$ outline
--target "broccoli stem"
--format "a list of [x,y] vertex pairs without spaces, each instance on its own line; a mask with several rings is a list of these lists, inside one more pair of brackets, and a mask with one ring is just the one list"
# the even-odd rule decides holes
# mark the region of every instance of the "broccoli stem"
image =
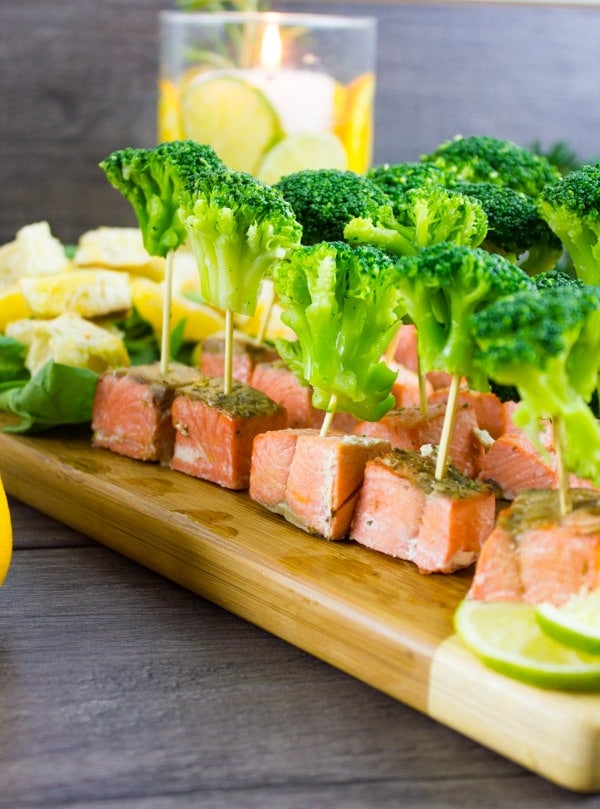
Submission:
[[445,474],[448,463],[448,456],[450,443],[454,426],[458,402],[458,394],[462,378],[460,374],[453,374],[449,390],[441,436],[436,459],[435,476],[435,480],[442,480]]
[[160,358],[160,371],[163,375],[167,374],[170,360],[170,320],[171,308],[173,271],[175,251],[172,249],[167,252],[164,283],[163,290],[162,313],[161,345]]

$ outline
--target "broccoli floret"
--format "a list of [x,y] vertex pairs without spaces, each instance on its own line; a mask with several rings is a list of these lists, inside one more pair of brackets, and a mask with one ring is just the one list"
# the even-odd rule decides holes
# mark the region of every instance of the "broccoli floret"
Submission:
[[463,194],[475,198],[482,206],[488,218],[488,232],[480,246],[490,252],[497,252],[520,266],[531,275],[553,268],[562,255],[562,243],[540,216],[535,201],[529,196],[511,188],[487,182],[470,183],[460,182],[454,187]]
[[142,234],[144,245],[150,255],[165,257],[169,251],[177,249],[186,239],[186,231],[179,214],[182,198],[189,193],[198,172],[225,167],[211,147],[191,140],[165,142],[151,149],[129,147],[111,153],[100,164],[110,183],[128,199],[134,209]]
[[550,163],[548,159],[508,140],[476,135],[467,137],[458,136],[439,145],[432,153],[423,155],[421,159],[427,162],[432,162],[444,170],[448,184],[459,181],[476,182],[488,182],[512,188],[535,198],[546,184],[555,180],[560,176],[558,169]]
[[309,245],[324,241],[342,241],[345,224],[354,217],[367,216],[373,212],[381,205],[387,202],[387,198],[383,190],[364,176],[351,171],[344,171],[332,169],[307,169],[284,176],[274,187],[279,191],[292,207],[298,220],[303,227],[302,244]]
[[381,206],[373,216],[352,218],[344,230],[344,237],[351,244],[368,243],[397,256],[414,255],[426,246],[446,242],[474,247],[480,244],[488,231],[488,220],[481,204],[473,198],[444,188],[435,183],[408,190],[402,197],[398,196],[393,203]]
[[188,208],[182,216],[198,268],[200,279],[200,293],[204,301],[217,308],[246,315],[254,314],[261,279],[269,274],[275,262],[284,258],[288,252],[300,244],[301,228],[290,205],[276,189],[242,172],[222,170],[202,173],[196,177]]
[[600,484],[600,426],[588,404],[597,384],[600,367],[600,287],[570,285],[550,288],[524,290],[493,304],[474,315],[469,322],[477,350],[474,358],[498,384],[517,386],[521,402],[513,417],[516,424],[526,430],[534,441],[539,442],[540,419],[548,417],[562,426],[557,432],[561,454],[569,470]]
[[370,180],[380,186],[394,206],[397,200],[401,204],[408,190],[425,186],[433,185],[446,186],[444,170],[432,163],[420,162],[404,162],[395,164],[383,164],[374,166],[367,171],[365,176]]
[[473,360],[474,346],[469,327],[470,316],[491,303],[520,289],[532,287],[533,283],[525,272],[501,256],[481,249],[449,244],[440,244],[423,249],[418,255],[399,258],[397,263],[400,273],[399,285],[407,306],[407,312],[417,329],[419,354],[422,372],[440,370],[466,377],[471,387],[480,390],[488,389],[487,376]]
[[322,410],[348,412],[361,419],[377,420],[393,406],[395,400],[390,391],[396,375],[381,360],[382,355],[399,325],[404,311],[404,303],[398,287],[398,274],[393,260],[383,252],[369,246],[353,247],[344,242],[323,242],[315,245],[301,247],[291,252],[286,260],[278,264],[274,273],[275,288],[283,308],[282,319],[297,335],[297,341],[276,340],[276,345],[281,355],[301,382],[313,386],[313,404]]
[[555,268],[535,275],[532,279],[535,285],[538,289],[570,286],[583,287],[584,283],[580,279],[576,278],[559,268]]
[[576,272],[580,279],[591,285],[600,283],[600,163],[593,165],[586,165],[563,176],[559,181],[547,184],[540,195],[539,204],[540,213],[551,229],[562,242],[571,259]]

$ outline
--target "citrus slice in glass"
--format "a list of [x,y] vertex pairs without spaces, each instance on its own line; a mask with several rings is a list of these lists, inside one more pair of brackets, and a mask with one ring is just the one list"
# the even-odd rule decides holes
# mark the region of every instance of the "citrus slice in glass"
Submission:
[[343,144],[337,136],[331,133],[295,133],[284,138],[267,153],[260,166],[257,175],[258,179],[269,184],[277,183],[283,176],[305,169],[319,169],[326,168],[343,170],[347,169],[347,158]]
[[182,138],[180,109],[181,105],[179,90],[174,83],[166,79],[160,79],[158,89],[159,93],[158,102],[157,120],[158,130],[157,134],[159,143],[166,141],[177,140]]
[[588,595],[574,598],[559,607],[549,604],[538,605],[536,609],[536,618],[543,630],[550,636],[563,643],[585,652],[600,655],[600,589]]
[[264,155],[282,135],[279,118],[274,108],[262,92],[239,77],[223,74],[200,74],[197,79],[187,84],[182,98],[181,115],[184,137],[193,139],[211,146],[229,169],[248,172],[255,175]]
[[338,106],[336,132],[343,142],[347,153],[348,169],[362,174],[370,165],[373,148],[373,113],[375,94],[375,76],[371,73],[366,73],[357,77],[344,88],[343,97],[339,100]]
[[457,608],[454,619],[456,632],[468,648],[487,665],[500,673],[536,686],[574,691],[600,690],[600,655],[592,655],[579,651],[557,641],[545,633],[536,619],[536,608],[530,604],[507,602],[485,602],[473,600],[463,600]]

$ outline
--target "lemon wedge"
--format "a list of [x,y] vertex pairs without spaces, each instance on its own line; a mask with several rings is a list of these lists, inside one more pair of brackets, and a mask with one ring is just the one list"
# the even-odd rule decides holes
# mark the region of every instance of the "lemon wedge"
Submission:
[[279,118],[275,110],[262,91],[235,75],[202,74],[186,85],[181,104],[181,117],[185,136],[211,146],[230,169],[247,172],[255,175],[264,155],[282,135]]
[[257,178],[271,185],[277,182],[284,176],[305,169],[317,169],[326,168],[343,170],[347,169],[347,159],[344,146],[339,138],[331,133],[297,133],[285,137],[266,154],[258,170]]
[[559,642],[544,632],[537,620],[535,606],[518,602],[485,602],[473,600],[463,600],[456,610],[454,622],[457,633],[467,647],[488,666],[503,674],[536,686],[573,691],[600,690],[600,656],[586,653]]

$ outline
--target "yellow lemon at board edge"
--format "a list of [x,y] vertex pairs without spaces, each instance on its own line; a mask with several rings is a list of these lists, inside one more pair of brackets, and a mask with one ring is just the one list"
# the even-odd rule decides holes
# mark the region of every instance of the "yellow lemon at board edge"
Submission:
[[8,504],[5,492],[0,479],[0,584],[2,584],[5,578],[9,568],[12,554],[12,526]]
[[161,142],[181,139],[182,135],[181,116],[181,101],[178,87],[171,81],[164,79],[159,80],[158,108],[157,112],[158,132],[158,141]]
[[8,324],[12,322],[30,317],[32,313],[19,286],[13,285],[0,290],[0,333],[4,333]]
[[544,632],[537,619],[535,606],[520,602],[486,602],[466,599],[461,601],[455,613],[454,624],[456,632],[467,648],[485,664],[499,673],[535,686],[568,691],[600,691],[600,655],[589,654],[559,642]]
[[275,110],[264,94],[257,88],[237,76],[222,74],[205,77],[199,74],[198,79],[187,84],[182,98],[181,117],[184,136],[210,145],[228,168],[249,173],[255,175],[264,155],[282,135],[280,120]]
[[359,76],[350,82],[345,89],[343,100],[337,102],[338,112],[337,124],[335,130],[346,148],[349,169],[358,173],[365,173],[371,162],[373,147],[373,112],[375,93],[375,76],[371,72]]
[[329,133],[297,133],[285,137],[268,152],[262,162],[256,175],[259,180],[271,185],[277,183],[282,177],[301,170],[310,169],[332,169],[347,170],[347,159],[344,146],[339,138],[335,134]]

